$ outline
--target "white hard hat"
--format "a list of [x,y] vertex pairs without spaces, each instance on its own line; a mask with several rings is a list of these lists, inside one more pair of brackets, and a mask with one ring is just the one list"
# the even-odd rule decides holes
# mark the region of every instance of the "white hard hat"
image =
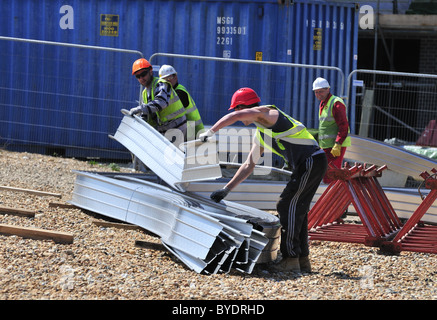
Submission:
[[165,78],[171,75],[176,74],[177,74],[176,70],[170,65],[162,65],[159,71],[159,77],[161,78]]
[[330,86],[327,80],[323,78],[319,77],[313,82],[313,91],[319,89],[326,88],[330,88]]

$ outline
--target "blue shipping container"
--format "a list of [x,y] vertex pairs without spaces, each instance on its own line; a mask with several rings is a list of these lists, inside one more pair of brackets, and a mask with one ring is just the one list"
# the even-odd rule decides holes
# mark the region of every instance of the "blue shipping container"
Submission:
[[59,1],[18,0],[2,3],[1,12],[0,36],[92,46],[132,50],[128,52],[121,52],[12,41],[4,38],[0,40],[0,144],[17,149],[40,152],[59,152],[68,156],[87,157],[122,158],[130,156],[123,147],[107,136],[115,132],[122,117],[120,109],[136,106],[140,90],[138,82],[131,74],[132,63],[143,54],[146,59],[157,53],[226,58],[218,61],[156,55],[151,60],[157,75],[158,67],[163,64],[172,64],[178,72],[180,82],[186,86],[195,100],[205,124],[212,124],[227,112],[232,94],[240,87],[248,86],[256,90],[264,103],[276,105],[309,127],[318,127],[317,104],[310,86],[317,76],[324,76],[330,81],[333,93],[339,95],[346,80],[338,71],[288,66],[265,65],[237,62],[231,59],[338,67],[346,77],[356,66],[357,55],[358,15],[354,4],[319,1],[294,1],[289,5],[279,4],[277,0],[263,1],[195,1],[85,0]]

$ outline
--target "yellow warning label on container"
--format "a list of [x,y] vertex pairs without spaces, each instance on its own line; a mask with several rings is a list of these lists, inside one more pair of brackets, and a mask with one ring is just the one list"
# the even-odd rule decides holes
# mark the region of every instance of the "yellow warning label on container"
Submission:
[[256,61],[262,61],[262,57],[263,53],[261,52],[256,52],[256,57],[255,55]]
[[105,14],[101,14],[100,17],[100,36],[118,36],[119,28],[119,15]]
[[322,29],[320,28],[314,28],[313,41],[313,50],[322,50]]

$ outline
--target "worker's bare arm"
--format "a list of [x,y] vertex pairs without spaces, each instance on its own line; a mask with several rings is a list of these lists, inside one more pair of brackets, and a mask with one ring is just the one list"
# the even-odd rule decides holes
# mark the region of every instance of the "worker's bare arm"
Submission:
[[247,160],[242,164],[233,177],[226,186],[229,190],[233,189],[242,182],[252,173],[254,169],[256,164],[260,158],[264,151],[265,150],[256,143],[254,143],[248,156]]

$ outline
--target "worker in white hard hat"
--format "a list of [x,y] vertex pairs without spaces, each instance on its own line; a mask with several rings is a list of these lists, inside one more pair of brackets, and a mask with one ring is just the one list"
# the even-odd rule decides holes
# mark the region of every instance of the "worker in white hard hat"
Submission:
[[193,99],[185,87],[178,82],[178,78],[177,73],[173,66],[169,65],[162,65],[159,71],[159,77],[171,83],[172,87],[176,92],[180,99],[186,111],[187,125],[187,139],[191,140],[196,138],[200,130],[204,130],[204,126],[199,112]]
[[[346,107],[344,101],[340,98],[331,94],[329,82],[325,79],[320,77],[313,82],[313,90],[317,99],[320,100],[319,113],[319,129],[318,138],[320,147],[325,151],[329,164],[334,167],[341,168],[347,145],[350,146],[351,142],[349,134],[350,130],[347,115]],[[326,175],[323,180],[326,183],[332,182]]]

